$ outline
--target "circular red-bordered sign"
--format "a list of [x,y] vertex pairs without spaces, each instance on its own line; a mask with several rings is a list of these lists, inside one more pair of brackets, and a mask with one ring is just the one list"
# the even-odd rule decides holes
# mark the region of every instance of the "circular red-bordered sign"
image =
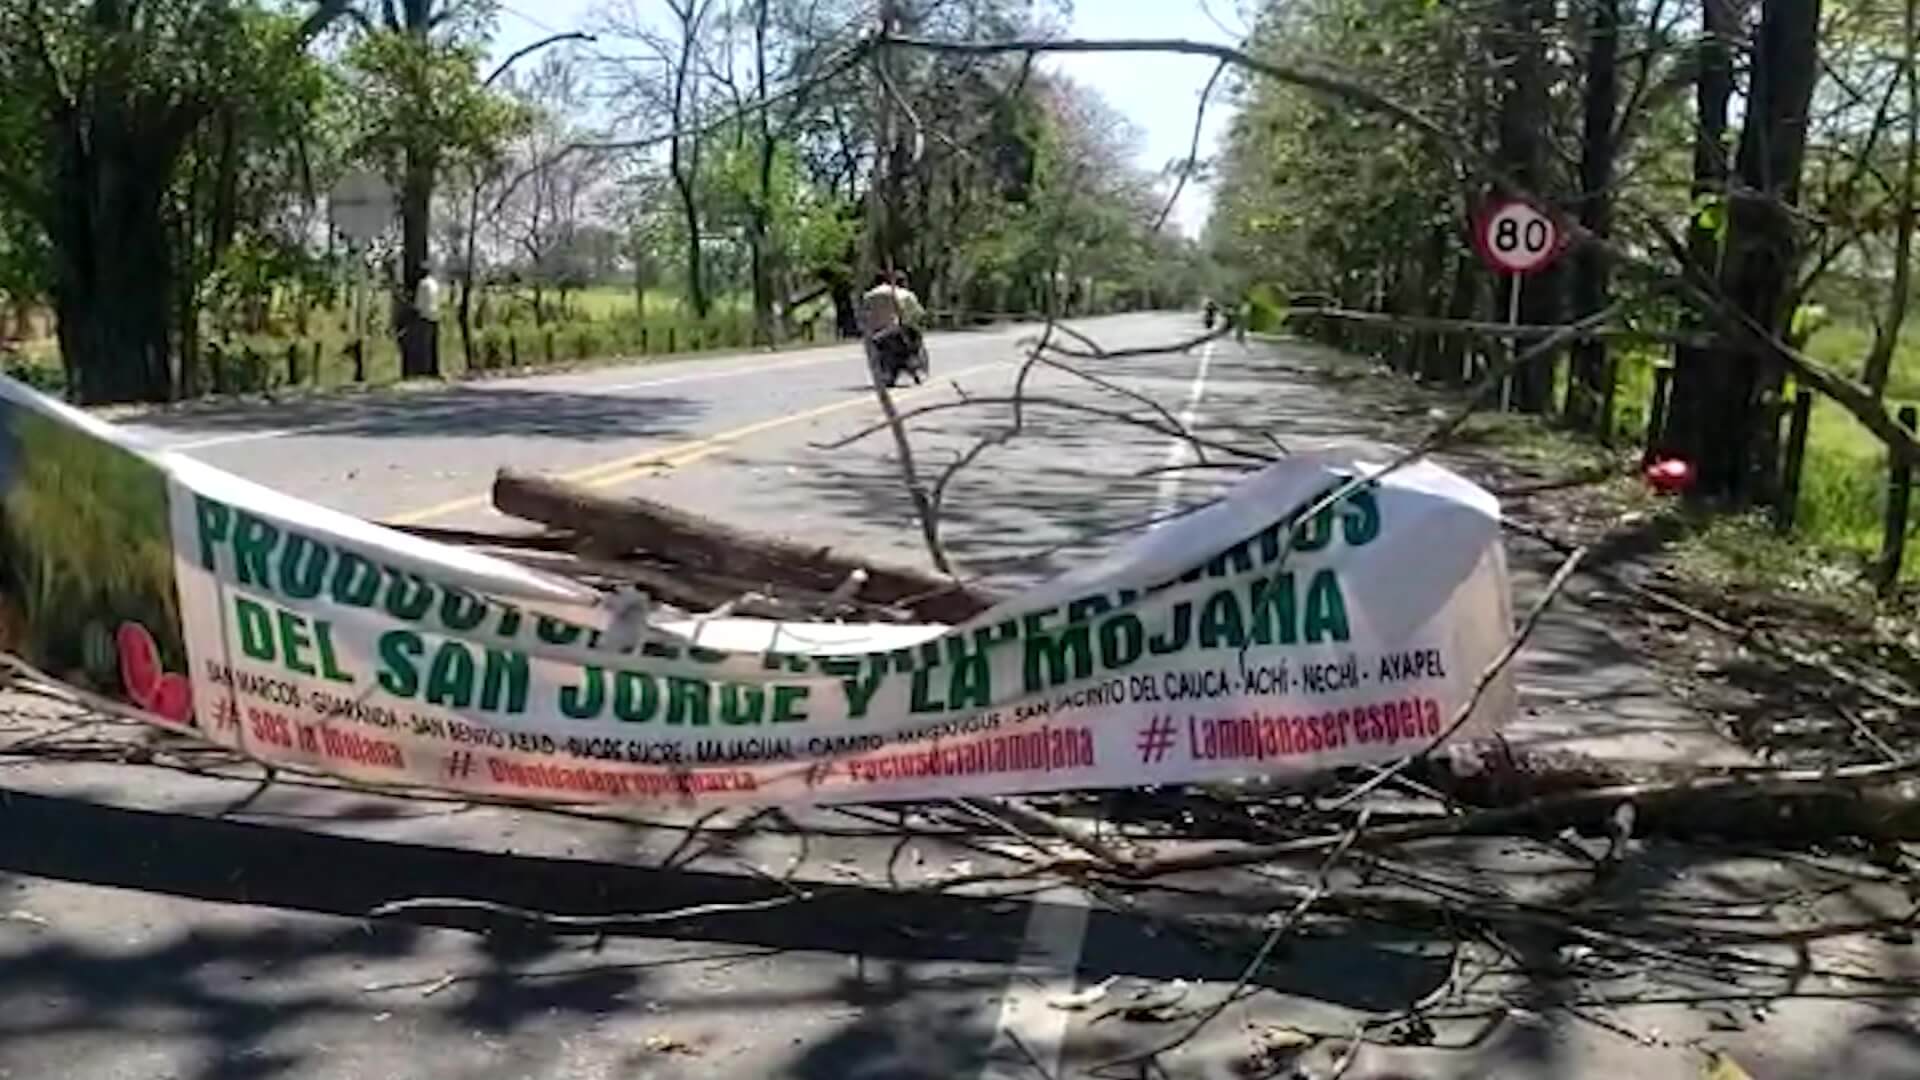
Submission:
[[1552,214],[1525,200],[1507,199],[1488,204],[1477,217],[1472,231],[1475,247],[1481,257],[1492,269],[1505,274],[1526,275],[1545,269],[1559,257],[1565,247],[1565,234]]

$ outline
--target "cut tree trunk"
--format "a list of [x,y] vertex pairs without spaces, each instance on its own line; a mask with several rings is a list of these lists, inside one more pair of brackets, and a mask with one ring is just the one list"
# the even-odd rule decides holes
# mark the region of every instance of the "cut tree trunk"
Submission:
[[585,539],[600,555],[647,553],[705,575],[720,576],[754,586],[787,587],[820,596],[835,593],[857,570],[867,577],[855,595],[862,603],[900,608],[923,620],[948,624],[962,622],[992,607],[996,598],[980,589],[922,572],[835,553],[830,549],[751,534],[677,508],[639,498],[609,498],[554,479],[501,470],[494,485],[493,504],[505,514],[567,530]]

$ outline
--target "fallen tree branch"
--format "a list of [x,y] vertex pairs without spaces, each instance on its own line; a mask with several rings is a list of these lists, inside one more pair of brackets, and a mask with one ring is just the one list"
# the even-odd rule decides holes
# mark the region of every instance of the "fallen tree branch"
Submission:
[[827,597],[857,571],[866,573],[860,596],[869,605],[901,608],[926,621],[958,624],[992,606],[995,598],[966,585],[907,568],[841,555],[829,548],[809,546],[749,533],[667,505],[633,497],[612,498],[550,478],[502,470],[494,483],[493,504],[503,513],[567,529],[613,552],[642,551],[681,565],[743,583],[768,582]]
[[378,905],[367,913],[369,918],[381,918],[418,911],[475,911],[504,916],[555,928],[603,930],[620,927],[652,925],[724,914],[736,914],[770,910],[812,900],[813,894],[798,891],[754,901],[711,903],[658,912],[622,913],[599,915],[576,915],[547,912],[479,899],[451,897],[421,897],[392,901]]
[[1179,169],[1176,184],[1155,220],[1150,231],[1156,234],[1162,229],[1182,194],[1197,165],[1202,132],[1209,103],[1217,83],[1229,68],[1229,60],[1221,59],[1202,89],[1196,111],[1188,154]]
[[[1677,781],[1622,785],[1525,800],[1518,804],[1449,817],[1384,826],[1367,833],[1362,846],[1385,846],[1429,838],[1494,834],[1511,828],[1551,829],[1578,822],[1597,820],[1621,802],[1633,802],[1641,825],[1649,829],[1676,826],[1685,833],[1712,834],[1741,829],[1775,838],[1788,833],[1793,801],[1816,802],[1823,797],[1837,797],[1855,804],[1838,827],[1817,830],[1824,835],[1920,836],[1920,792],[1907,785],[1888,787],[1920,770],[1920,760],[1909,759],[1898,763],[1822,770],[1790,770],[1697,776]],[[1323,835],[1274,843],[1170,856],[1138,863],[1134,877],[1147,878],[1185,872],[1251,865],[1328,849],[1340,843],[1340,835]],[[1708,818],[1701,813],[1712,799],[1732,808],[1723,818]],[[1888,792],[1890,799],[1863,798],[1877,787]]]
[[[1562,328],[1552,325],[1502,323],[1426,316],[1401,315],[1327,307],[1308,306],[1286,310],[1282,318],[1319,318],[1428,333],[1457,334],[1524,340],[1550,336]],[[1708,348],[1719,340],[1711,335],[1670,331],[1654,331],[1625,328],[1592,327],[1575,334],[1573,340],[1633,341]]]
[[1329,889],[1332,872],[1362,835],[1368,824],[1368,816],[1364,811],[1351,828],[1347,830],[1320,865],[1315,884],[1278,918],[1231,988],[1178,1036],[1147,1051],[1098,1066],[1096,1072],[1121,1065],[1149,1061],[1192,1040],[1237,999],[1265,964],[1269,956],[1282,939],[1295,928],[1311,908]]
[[[1819,657],[1774,639],[1764,631],[1738,626],[1658,590],[1631,581],[1605,568],[1588,565],[1583,571],[1614,588],[1711,630],[1772,658],[1820,675],[1884,704],[1903,710],[1920,709],[1920,697],[1878,686]],[[1536,540],[1563,553],[1573,550],[1577,546],[1535,525],[1503,515],[1502,524],[1504,528]]]

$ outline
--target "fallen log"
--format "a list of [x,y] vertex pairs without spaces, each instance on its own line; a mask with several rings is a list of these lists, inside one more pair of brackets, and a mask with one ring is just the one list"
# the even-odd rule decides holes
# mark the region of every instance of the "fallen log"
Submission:
[[959,623],[990,608],[997,598],[981,589],[924,572],[837,553],[828,547],[815,547],[746,532],[702,516],[639,497],[610,498],[553,478],[501,470],[493,486],[493,504],[504,514],[567,530],[588,541],[597,554],[612,557],[639,552],[700,574],[832,596],[856,571],[866,577],[854,598],[862,604],[899,608],[928,623]]

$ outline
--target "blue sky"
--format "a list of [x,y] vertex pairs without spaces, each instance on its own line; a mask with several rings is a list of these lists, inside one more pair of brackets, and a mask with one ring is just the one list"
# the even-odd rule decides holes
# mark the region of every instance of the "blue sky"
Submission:
[[[1140,130],[1139,164],[1154,171],[1186,154],[1199,94],[1214,65],[1204,58],[1149,54],[1055,56],[1044,64],[1094,89]],[[1071,27],[1073,37],[1176,37],[1231,43],[1246,25],[1234,12],[1234,0],[1076,0]],[[601,0],[507,0],[502,6],[496,55],[502,55],[548,34],[588,23]],[[1199,185],[1189,185],[1174,216],[1184,231],[1195,236],[1205,224],[1211,194]],[[1218,90],[1203,130],[1202,153],[1208,153],[1224,131],[1229,110]],[[644,10],[648,0],[636,0]]]

